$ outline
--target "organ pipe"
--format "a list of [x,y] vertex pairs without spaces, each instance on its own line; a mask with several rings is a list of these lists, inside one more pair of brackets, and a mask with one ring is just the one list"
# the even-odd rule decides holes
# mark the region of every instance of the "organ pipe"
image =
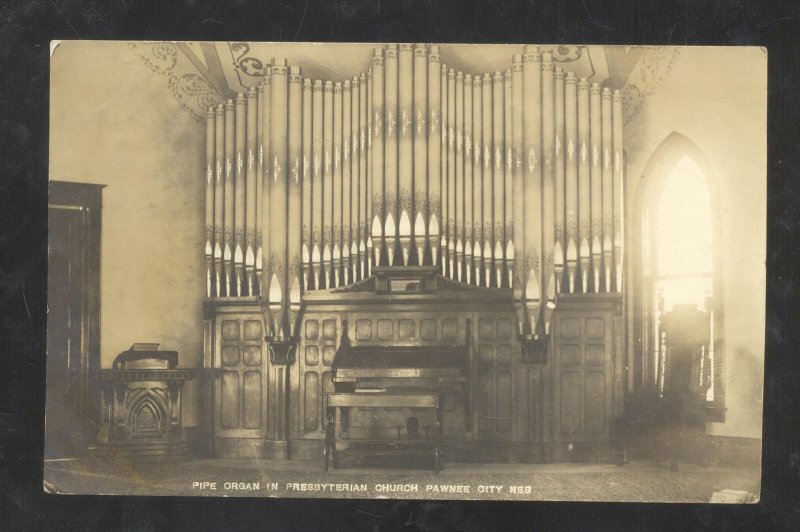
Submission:
[[523,191],[525,200],[524,228],[526,249],[526,265],[527,271],[524,279],[525,287],[524,298],[527,311],[524,334],[539,335],[539,317],[541,293],[540,269],[542,227],[541,176],[540,168],[541,128],[541,58],[537,47],[525,46],[523,57],[523,122],[524,168]]
[[504,216],[503,220],[504,230],[503,244],[504,248],[503,263],[504,269],[503,288],[513,288],[514,253],[513,234],[513,158],[512,154],[513,136],[513,127],[512,123],[514,115],[512,101],[512,70],[507,68],[504,72],[504,123],[505,127],[504,134],[504,152],[505,156],[504,173]]
[[302,240],[302,183],[301,179],[302,161],[303,118],[302,114],[303,94],[303,83],[298,66],[290,66],[288,72],[288,156],[285,167],[288,171],[283,178],[287,183],[288,203],[285,218],[287,227],[286,236],[286,257],[284,261],[286,272],[284,284],[288,290],[288,325],[284,335],[296,335],[297,319],[301,304],[302,282],[301,250]]
[[473,125],[473,82],[471,74],[465,74],[464,79],[464,136],[463,140],[464,166],[464,220],[463,224],[464,242],[464,274],[463,281],[470,285],[474,268],[473,254],[474,236],[473,188],[473,163],[472,159]]
[[459,281],[463,280],[464,237],[463,233],[464,217],[464,168],[463,149],[464,127],[464,90],[463,73],[459,71],[455,78],[455,100],[454,104],[455,118],[455,139],[454,182],[453,187],[455,191],[452,198],[453,210],[453,230],[450,248],[452,264],[451,270],[453,278]]
[[524,176],[522,165],[522,160],[524,152],[523,143],[523,113],[519,111],[523,106],[523,64],[522,55],[513,55],[512,66],[512,107],[515,111],[512,118],[512,180],[515,193],[513,197],[513,220],[514,228],[513,243],[515,252],[514,265],[514,279],[513,283],[515,307],[517,314],[519,334],[524,334],[524,326],[526,322],[526,309],[524,295],[525,285],[523,281],[527,276],[527,263],[525,235],[526,229],[524,222],[525,197],[523,184]]
[[322,262],[322,238],[324,226],[323,183],[322,166],[323,162],[323,81],[315,80],[312,86],[312,153],[311,157],[312,191],[311,272],[310,278],[313,282],[313,288],[318,289],[325,287],[325,269]]
[[483,225],[482,260],[483,265],[482,274],[482,286],[488,287],[493,285],[493,265],[492,261],[494,228],[493,221],[493,188],[492,147],[493,143],[492,130],[493,123],[492,118],[492,77],[487,72],[482,79],[482,119],[483,159],[482,213]]
[[604,291],[603,285],[604,277],[601,273],[602,269],[602,157],[601,91],[599,83],[592,83],[590,87],[590,122],[591,126],[590,130],[591,184],[590,194],[591,198],[591,224],[590,228],[591,236],[591,275],[590,280],[593,292],[599,292]]
[[578,261],[581,292],[587,293],[590,287],[589,280],[591,276],[590,267],[590,243],[591,239],[590,228],[591,224],[590,211],[591,193],[590,170],[590,140],[589,83],[585,78],[581,78],[577,83],[578,137],[578,183],[577,187],[578,193],[578,232]]
[[255,233],[255,259],[254,269],[256,277],[253,288],[255,295],[259,295],[261,284],[259,280],[262,276],[263,265],[262,232],[262,220],[264,208],[263,202],[264,194],[264,118],[265,112],[264,108],[266,104],[264,94],[265,80],[262,80],[257,89],[257,112],[256,116],[257,124],[256,129],[258,154],[256,171],[255,208],[254,217]]
[[440,207],[440,162],[441,154],[440,133],[441,107],[440,68],[438,47],[432,46],[428,55],[428,136],[427,187],[428,195],[427,200],[429,219],[427,227],[426,254],[422,264],[439,266],[439,231],[441,219]]
[[287,236],[286,229],[289,221],[287,214],[288,96],[288,70],[284,59],[276,57],[273,61],[271,76],[270,105],[270,131],[269,135],[271,164],[269,191],[269,205],[268,288],[267,297],[270,320],[268,324],[269,336],[280,338],[289,337],[286,314],[288,297],[287,282],[288,277]]
[[343,129],[343,86],[341,82],[335,82],[333,92],[332,156],[332,166],[331,170],[332,192],[330,199],[331,209],[333,214],[332,223],[332,261],[333,273],[331,279],[331,286],[336,287],[343,283],[342,261],[343,231],[342,189],[343,173],[342,155]]
[[505,197],[504,184],[504,136],[505,132],[504,115],[504,104],[503,100],[505,92],[503,73],[495,72],[492,77],[492,146],[493,162],[492,166],[493,184],[491,195],[493,201],[492,214],[493,241],[492,246],[492,268],[494,272],[491,285],[498,288],[502,286],[503,269],[504,217],[504,201]]
[[607,292],[612,291],[613,284],[611,278],[613,250],[612,246],[613,230],[613,176],[611,166],[613,148],[612,95],[610,89],[604,88],[602,92],[602,151],[601,155],[602,173],[602,263],[602,281],[603,291]]
[[257,282],[255,269],[256,239],[256,183],[258,179],[257,174],[256,155],[257,137],[258,93],[256,88],[252,87],[247,91],[246,118],[246,183],[243,189],[243,204],[245,204],[244,247],[246,275],[245,292],[239,295],[254,295],[254,287]]
[[[323,103],[322,110],[323,118],[322,127],[323,131],[322,162],[322,169],[323,183],[322,187],[323,215],[322,247],[323,251],[323,269],[326,274],[324,280],[324,286],[330,288],[335,287],[337,272],[334,267],[333,257],[334,235],[334,180],[332,162],[334,143],[333,136],[334,132],[333,87],[333,81],[324,81],[323,86]],[[323,283],[322,277],[319,282]]]
[[440,94],[440,114],[441,122],[440,126],[441,132],[440,165],[437,188],[439,198],[437,219],[440,223],[439,232],[441,236],[439,254],[440,273],[447,274],[448,256],[447,252],[448,246],[447,238],[448,234],[447,195],[447,169],[448,154],[447,141],[449,132],[448,111],[448,91],[447,68],[443,63],[441,67],[439,90]]
[[302,286],[305,291],[311,288],[311,271],[313,216],[313,207],[312,202],[313,198],[312,177],[313,145],[313,104],[312,81],[308,78],[304,78],[302,86],[302,155],[301,168],[302,190],[301,206],[302,214],[302,245],[301,249],[302,267]]
[[[360,173],[360,159],[361,153],[359,149],[360,114],[360,80],[358,76],[352,78],[350,97],[350,150],[350,188],[349,192],[350,198],[349,221],[350,243],[350,255],[349,274],[352,281],[360,281],[360,258],[358,246],[360,231],[359,221],[360,209],[361,178]],[[345,183],[345,190],[349,187]]]
[[554,66],[550,52],[544,52],[542,56],[542,154],[543,161],[542,172],[542,225],[543,229],[542,250],[542,292],[549,294],[554,292],[555,287],[550,285],[554,280],[554,212],[555,208],[554,185],[554,135],[555,131],[554,124],[555,115],[554,104]]
[[426,124],[427,120],[428,61],[426,46],[418,43],[414,48],[413,71],[413,106],[412,110],[413,120],[413,198],[415,214],[414,218],[412,247],[415,251],[413,264],[420,265],[424,264],[428,230],[426,221],[429,217],[428,203],[427,160],[427,153],[428,137]]
[[205,211],[206,239],[204,251],[205,252],[206,274],[206,297],[211,297],[215,294],[213,289],[214,283],[213,275],[214,269],[213,259],[214,227],[214,185],[215,139],[216,129],[214,108],[209,108],[207,115],[206,160],[206,178]]
[[396,45],[388,45],[385,51],[384,80],[384,149],[385,209],[384,228],[387,265],[392,266],[397,265],[398,207],[399,192],[398,159],[398,83],[398,53]]
[[224,144],[225,160],[224,183],[224,203],[223,258],[225,275],[224,288],[224,294],[228,296],[235,296],[230,287],[235,283],[233,259],[234,233],[234,209],[235,205],[234,188],[235,122],[235,109],[233,100],[229,99],[225,106],[225,125]]
[[244,281],[244,236],[245,214],[246,172],[245,152],[246,148],[246,100],[244,94],[237,94],[235,105],[235,162],[236,166],[234,182],[232,183],[234,191],[234,244],[233,248],[235,280],[233,286],[232,295],[237,296],[246,295],[243,291]]
[[625,213],[624,198],[624,178],[622,104],[622,99],[620,91],[616,90],[613,94],[612,112],[613,120],[612,134],[613,156],[613,182],[612,186],[613,194],[612,208],[613,212],[613,269],[615,273],[614,284],[614,290],[619,292],[623,291],[623,280],[622,276],[623,258],[624,226],[623,222]]
[[372,114],[372,147],[371,151],[372,165],[372,174],[371,178],[372,188],[372,208],[373,216],[371,231],[374,255],[374,266],[385,265],[386,257],[384,234],[384,217],[386,213],[386,192],[384,186],[384,144],[383,131],[384,109],[384,58],[382,49],[375,49],[373,58],[372,77]]
[[481,284],[483,265],[482,257],[483,227],[483,203],[482,199],[483,183],[482,150],[483,136],[482,117],[483,93],[482,78],[479,74],[472,77],[473,123],[473,187],[472,191],[473,201],[473,239],[473,261],[474,273],[473,284],[477,286]]
[[579,243],[578,238],[578,159],[577,116],[577,81],[574,73],[569,72],[565,77],[565,131],[566,153],[565,186],[566,248],[566,283],[565,292],[572,293],[576,291],[576,285],[578,250]]
[[294,336],[304,291],[333,289],[369,278],[374,268],[430,267],[455,282],[511,292],[517,314],[519,334],[535,337],[547,334],[557,298],[573,293],[618,292],[622,289],[623,243],[623,154],[621,94],[556,67],[551,53],[529,45],[511,58],[510,67],[492,72],[458,72],[441,64],[438,46],[404,45],[375,48],[369,69],[342,81],[302,79],[299,68],[275,58],[261,83],[236,97],[208,110],[206,118],[205,203],[205,293],[208,298],[256,296],[267,304],[269,336]]
[[564,150],[565,128],[565,96],[564,73],[561,68],[556,68],[555,73],[555,132],[553,152],[555,160],[554,167],[555,220],[554,237],[555,241],[554,250],[554,277],[556,293],[560,293],[563,288],[567,246],[566,242],[565,225],[566,203],[565,196],[565,155]]
[[397,230],[399,241],[399,256],[397,261],[398,265],[408,266],[413,258],[412,243],[414,212],[413,196],[414,192],[413,167],[413,125],[412,121],[413,111],[413,46],[409,44],[400,44],[398,58],[398,104],[397,117],[398,155],[398,189],[397,193],[398,213],[396,220],[398,225]]

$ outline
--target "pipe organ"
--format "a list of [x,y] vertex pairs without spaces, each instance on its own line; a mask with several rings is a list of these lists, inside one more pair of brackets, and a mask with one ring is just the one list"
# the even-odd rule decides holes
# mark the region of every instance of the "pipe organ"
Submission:
[[[559,68],[550,52],[526,45],[499,71],[466,73],[444,64],[438,45],[387,45],[374,49],[370,65],[348,79],[323,80],[304,77],[300,68],[275,57],[258,87],[207,111],[205,296],[217,309],[244,300],[258,305],[267,343],[306,339],[303,324],[311,301],[352,293],[384,276],[428,271],[448,287],[506,303],[515,345],[552,337],[560,302],[619,296],[623,285],[623,169],[622,102],[620,93]],[[309,384],[290,374],[288,362],[276,392]],[[238,399],[239,419],[258,415],[244,413],[246,397]],[[292,407],[282,405],[284,420],[288,424]],[[252,370],[242,369],[239,377],[247,379]],[[225,339],[208,349],[224,349]],[[281,399],[265,395],[267,403]]]

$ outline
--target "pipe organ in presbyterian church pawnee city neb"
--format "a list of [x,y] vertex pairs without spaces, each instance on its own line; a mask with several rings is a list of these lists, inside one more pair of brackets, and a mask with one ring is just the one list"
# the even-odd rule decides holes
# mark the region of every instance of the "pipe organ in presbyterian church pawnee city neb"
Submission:
[[209,374],[205,391],[209,447],[214,456],[325,460],[330,466],[402,455],[442,461],[491,461],[612,460],[613,425],[622,412],[626,366],[623,344],[623,192],[624,168],[621,94],[556,67],[550,52],[522,45],[503,71],[461,72],[442,64],[438,46],[400,44],[375,48],[371,64],[344,80],[308,79],[300,67],[274,57],[259,85],[207,111],[205,185],[205,364]]

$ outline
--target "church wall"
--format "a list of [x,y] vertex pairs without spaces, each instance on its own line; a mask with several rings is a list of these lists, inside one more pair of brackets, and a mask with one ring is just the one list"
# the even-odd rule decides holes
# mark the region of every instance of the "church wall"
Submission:
[[642,174],[651,156],[671,133],[677,132],[696,144],[713,170],[719,201],[716,223],[721,225],[721,246],[724,290],[726,419],[724,424],[710,424],[707,431],[716,435],[759,437],[761,433],[764,348],[766,228],[766,51],[758,48],[724,50],[717,48],[694,47],[681,49],[673,61],[669,54],[645,56],[628,82],[636,85],[632,92],[644,96],[626,101],[628,113],[640,105],[640,111],[626,123],[625,132],[627,159],[628,199],[635,200],[648,177]]
[[[50,179],[107,185],[103,190],[101,258],[101,366],[110,367],[115,356],[135,342],[159,342],[161,349],[179,350],[179,367],[202,367],[203,324],[201,302],[204,291],[203,248],[204,191],[202,186],[206,127],[182,110],[170,90],[170,73],[180,77],[180,63],[162,75],[155,75],[127,43],[61,42],[51,60],[51,84],[59,89],[52,92],[50,132]],[[185,386],[184,426],[199,425],[200,384],[196,379]],[[157,68],[164,70],[173,63],[167,50]]]

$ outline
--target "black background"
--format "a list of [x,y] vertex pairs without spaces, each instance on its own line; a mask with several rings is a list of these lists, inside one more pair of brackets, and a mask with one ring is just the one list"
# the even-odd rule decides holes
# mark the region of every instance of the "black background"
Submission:
[[[523,529],[610,530],[800,529],[800,365],[798,305],[798,206],[800,182],[800,94],[798,90],[800,6],[785,2],[683,0],[679,1],[479,2],[387,0],[281,1],[135,2],[130,0],[0,2],[0,310],[0,528],[38,530],[108,529],[155,530],[178,528],[308,530],[441,530]],[[54,496],[42,493],[42,475],[46,313],[46,198],[48,171],[48,58],[50,39],[85,39],[427,42],[527,42],[621,44],[761,45],[769,48],[768,266],[763,475],[761,504],[746,506],[612,504],[293,500]]]

